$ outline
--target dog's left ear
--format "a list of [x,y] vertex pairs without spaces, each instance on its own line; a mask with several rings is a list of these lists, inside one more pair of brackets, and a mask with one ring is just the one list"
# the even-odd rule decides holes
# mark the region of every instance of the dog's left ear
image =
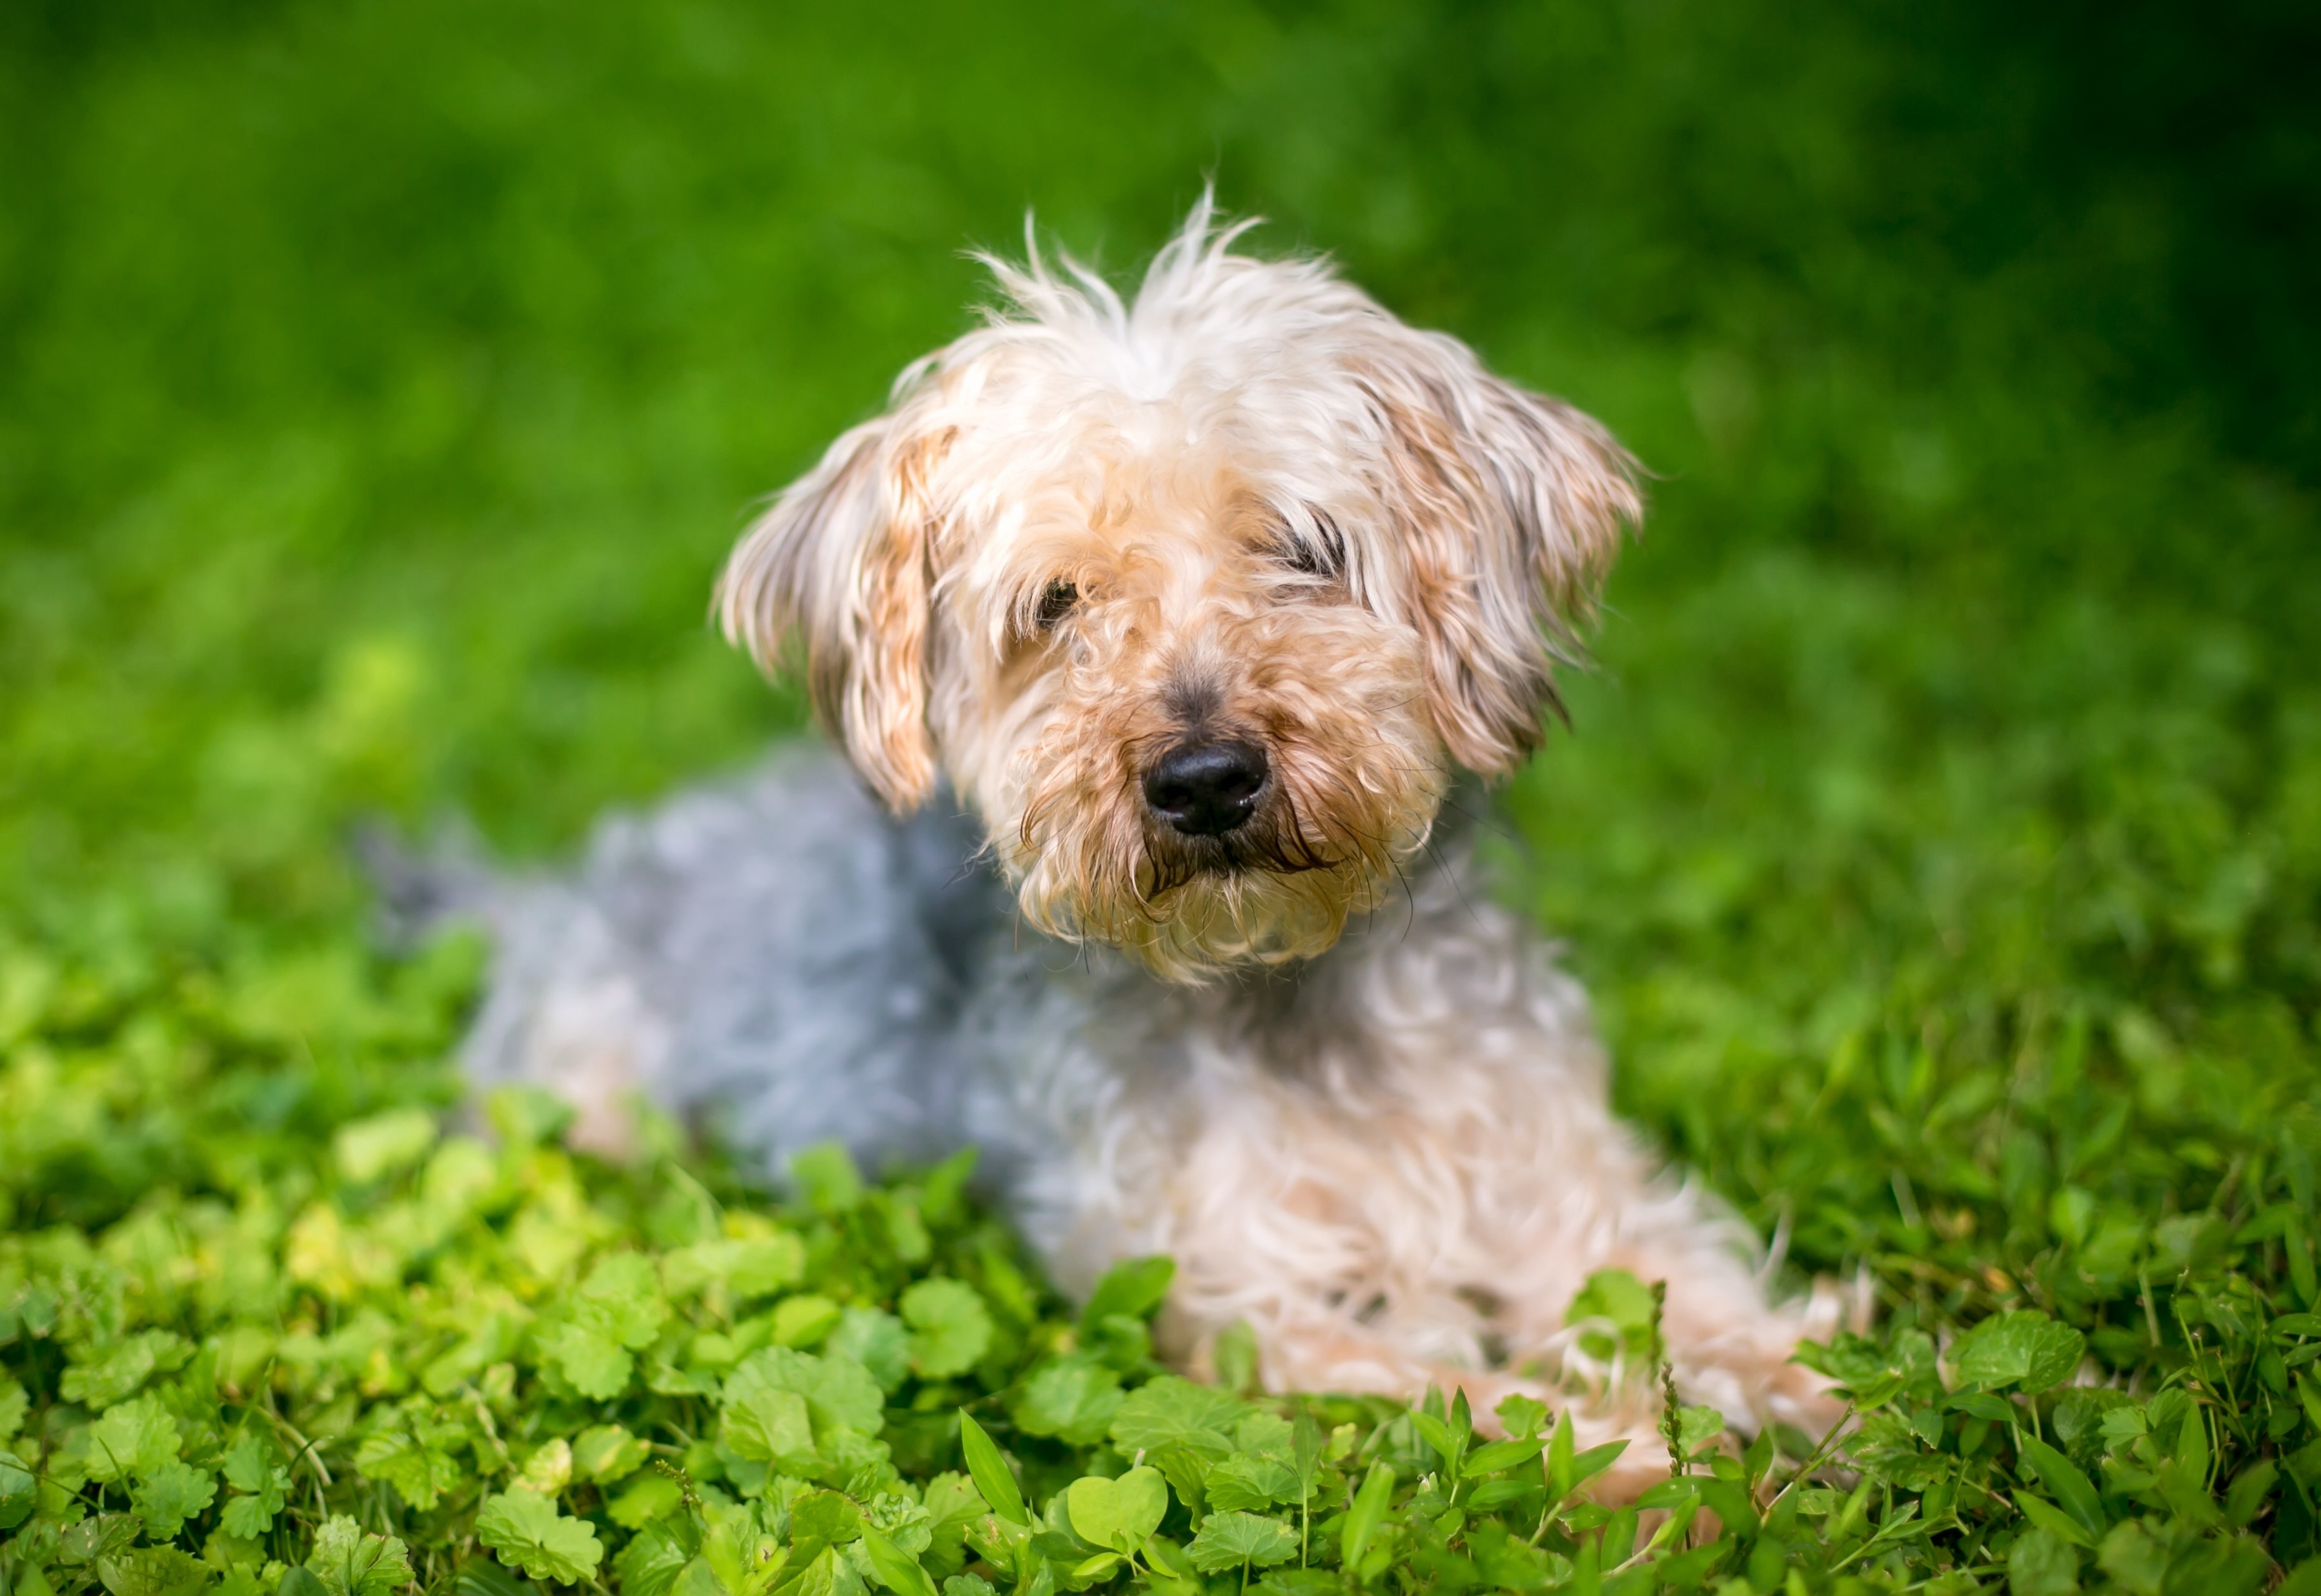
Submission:
[[1364,350],[1354,369],[1370,404],[1388,470],[1383,488],[1398,537],[1407,603],[1424,639],[1430,708],[1449,752],[1462,766],[1486,775],[1507,775],[1541,742],[1543,713],[1557,705],[1551,667],[1577,656],[1577,630],[1590,616],[1597,587],[1617,548],[1621,527],[1642,517],[1634,461],[1599,423],[1561,402],[1526,392],[1488,373],[1467,347],[1446,336],[1397,328],[1397,336]]
[[772,674],[792,637],[802,642],[807,685],[818,717],[883,801],[899,813],[914,809],[932,793],[936,780],[935,754],[926,721],[931,588],[930,553],[936,512],[928,491],[928,476],[951,443],[951,431],[915,425],[909,403],[841,436],[814,469],[783,493],[738,543],[720,579],[716,605],[724,633]]

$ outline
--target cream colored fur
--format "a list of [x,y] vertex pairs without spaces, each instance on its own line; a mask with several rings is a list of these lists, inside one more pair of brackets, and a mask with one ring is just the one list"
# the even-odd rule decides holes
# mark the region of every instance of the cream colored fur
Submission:
[[[1590,1273],[1616,1266],[1667,1284],[1666,1344],[1679,1389],[1740,1424],[1834,1421],[1824,1382],[1790,1360],[1798,1337],[1835,1328],[1838,1301],[1769,1305],[1744,1228],[1697,1186],[1666,1179],[1608,1108],[1605,1062],[1579,993],[1534,935],[1484,897],[1439,820],[1453,784],[1506,774],[1533,748],[1622,527],[1642,513],[1630,459],[1596,422],[1493,376],[1459,342],[1406,327],[1320,262],[1237,255],[1204,200],[1130,302],[1077,265],[993,265],[1006,299],[980,327],[904,372],[887,413],[849,431],[741,540],[719,591],[724,625],[770,670],[802,662],[821,714],[864,782],[899,816],[956,790],[1004,880],[1016,920],[946,907],[944,819],[878,821],[804,766],[609,834],[587,879],[538,920],[605,926],[629,961],[530,956],[514,930],[478,1068],[564,1082],[619,1077],[617,1036],[574,1045],[559,980],[642,993],[626,1075],[680,1102],[726,1102],[771,1157],[834,1126],[867,1154],[978,1142],[993,1150],[996,1185],[1069,1290],[1124,1256],[1165,1250],[1180,1269],[1164,1324],[1172,1354],[1198,1369],[1224,1326],[1253,1326],[1268,1385],[1415,1394],[1431,1381],[1463,1385],[1484,1412],[1509,1390],[1532,1391],[1576,1413],[1582,1438],[1636,1441],[1606,1489],[1626,1493],[1661,1471],[1656,1374],[1591,1363],[1565,1312]],[[1264,750],[1268,782],[1239,830],[1189,837],[1158,816],[1143,783],[1162,751],[1188,737],[1234,739]],[[895,1105],[867,1120],[844,1102],[848,1070]]]

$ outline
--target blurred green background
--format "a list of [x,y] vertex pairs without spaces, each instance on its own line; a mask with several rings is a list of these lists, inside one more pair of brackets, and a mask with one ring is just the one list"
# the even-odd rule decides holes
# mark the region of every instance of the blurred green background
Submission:
[[1620,1052],[1624,1099],[1817,1267],[1903,1252],[1889,1294],[2007,1295],[2043,1249],[2225,1200],[2242,1160],[2283,1136],[2314,1146],[2321,890],[2321,402],[2311,7],[1589,0],[1583,4],[793,6],[598,0],[14,0],[0,33],[0,936],[99,962],[359,960],[364,902],[341,839],[365,812],[421,829],[459,811],[517,856],[569,848],[598,809],[739,763],[800,717],[705,630],[708,583],[750,507],[878,404],[898,366],[965,327],[983,287],[963,246],[1018,247],[1024,216],[1115,274],[1134,269],[1214,174],[1227,208],[1269,216],[1261,248],[1327,249],[1393,308],[1606,418],[1655,472],[1650,526],[1613,584],[1597,673],[1574,689],[1574,722],[1509,793],[1508,886],[1568,939]]

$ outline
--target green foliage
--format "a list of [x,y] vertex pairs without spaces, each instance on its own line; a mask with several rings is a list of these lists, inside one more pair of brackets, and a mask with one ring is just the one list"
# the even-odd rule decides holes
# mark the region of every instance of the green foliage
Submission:
[[540,1581],[569,1583],[586,1581],[604,1556],[594,1529],[587,1522],[561,1515],[551,1499],[532,1490],[520,1487],[486,1499],[475,1519],[475,1537],[506,1564]]
[[[1669,1589],[2201,1591],[2321,1591],[2321,672],[2308,638],[2320,602],[2308,23],[2295,8],[1582,5],[1051,7],[1010,26],[981,11],[450,1],[25,5],[0,9],[0,137],[17,153],[0,224],[0,1583],[11,1596],[510,1596],[575,1581],[643,1596],[1015,1596]],[[1703,1409],[1668,1416],[1685,1465],[1641,1519],[1584,1500],[1613,1456],[1517,1401],[1494,1441],[1452,1405],[1248,1400],[1249,1338],[1220,1339],[1221,1392],[1157,1374],[1149,1328],[1167,1260],[1124,1267],[1070,1316],[960,1195],[962,1164],[878,1183],[829,1150],[799,1158],[784,1208],[653,1125],[633,1168],[566,1152],[567,1110],[538,1093],[496,1100],[493,1143],[443,1131],[474,946],[378,959],[342,838],[358,818],[469,812],[502,848],[563,847],[602,808],[748,755],[798,715],[698,625],[734,517],[866,410],[980,290],[959,244],[1015,237],[1024,206],[1114,268],[1151,245],[1209,168],[1275,244],[1328,247],[1390,305],[1605,416],[1655,471],[1651,529],[1614,582],[1597,674],[1566,679],[1571,728],[1502,795],[1506,890],[1565,939],[1610,1038],[1623,1106],[1788,1251],[1783,1278],[1867,1276],[1878,1328],[1814,1354],[1857,1400],[1849,1437],[1722,1437]],[[1650,1283],[1606,1273],[1574,1305],[1602,1346],[1648,1362]]]
[[[1254,1582],[1279,1596],[1408,1585],[1552,1590],[1834,1577],[1898,1586],[1978,1573],[2017,1590],[2254,1591],[2274,1545],[2311,1529],[2300,1506],[2321,1463],[2321,1314],[2271,1306],[2286,1274],[2187,1274],[2159,1288],[2177,1336],[2105,1384],[2103,1346],[2037,1308],[1990,1313],[1942,1350],[1917,1327],[1840,1339],[1815,1355],[1852,1395],[1859,1422],[1844,1437],[1730,1441],[1709,1409],[1671,1415],[1686,1466],[1619,1512],[1589,1503],[1585,1490],[1622,1448],[1575,1449],[1570,1426],[1519,1396],[1497,1415],[1505,1440],[1477,1436],[1463,1397],[1403,1410],[1381,1401],[1251,1399],[1161,1372],[1148,1353],[1157,1272],[1147,1259],[1123,1265],[1076,1317],[1033,1288],[1010,1238],[931,1182],[865,1184],[824,1151],[819,1189],[786,1211],[673,1154],[613,1168],[532,1136],[487,1147],[430,1120],[427,1147],[385,1163],[343,1156],[360,1136],[283,1137],[232,1164],[241,1192],[157,1192],[97,1230],[16,1230],[0,1247],[14,1439],[0,1457],[0,1516],[17,1589],[194,1591],[221,1582],[230,1596],[386,1596],[410,1584],[500,1591],[508,1579],[729,1596],[877,1587],[905,1596],[1146,1585],[1160,1596],[1216,1596]],[[219,1036],[196,1090],[144,1096],[116,1074],[110,1096],[144,1134],[278,1075],[266,1048]],[[405,984],[400,1035],[439,1033],[456,1015],[455,988]],[[576,1330],[622,1350],[634,1376],[592,1392],[571,1371]],[[1599,1274],[1572,1308],[1625,1333],[1634,1281]],[[65,1394],[73,1373],[106,1366],[135,1388],[98,1410]],[[71,1041],[120,1070],[119,1036],[79,1021]],[[853,1325],[856,1347],[908,1347],[887,1382],[839,1339]],[[801,1319],[782,1308],[806,1298],[844,1307]],[[375,966],[371,1000],[411,973]],[[1061,1389],[1078,1435],[1048,1423]],[[733,1291],[708,1259],[733,1260],[746,1283]],[[815,1328],[805,1345],[778,1339],[784,1323]]]

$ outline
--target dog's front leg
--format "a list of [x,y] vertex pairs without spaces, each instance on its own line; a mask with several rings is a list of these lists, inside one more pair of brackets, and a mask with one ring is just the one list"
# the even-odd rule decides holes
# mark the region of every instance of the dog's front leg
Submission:
[[[1659,1433],[1658,1400],[1605,1401],[1574,1394],[1541,1379],[1413,1356],[1394,1337],[1338,1316],[1291,1312],[1261,1322],[1241,1319],[1254,1332],[1259,1353],[1258,1376],[1266,1390],[1385,1396],[1397,1401],[1415,1401],[1431,1387],[1443,1391],[1447,1400],[1463,1393],[1478,1429],[1488,1437],[1506,1433],[1497,1410],[1512,1395],[1541,1401],[1550,1410],[1550,1423],[1569,1422],[1578,1450],[1623,1441],[1626,1449],[1586,1488],[1588,1497],[1612,1504],[1626,1501],[1670,1474],[1668,1453]],[[1215,1331],[1196,1341],[1185,1365],[1197,1378],[1215,1379]]]

